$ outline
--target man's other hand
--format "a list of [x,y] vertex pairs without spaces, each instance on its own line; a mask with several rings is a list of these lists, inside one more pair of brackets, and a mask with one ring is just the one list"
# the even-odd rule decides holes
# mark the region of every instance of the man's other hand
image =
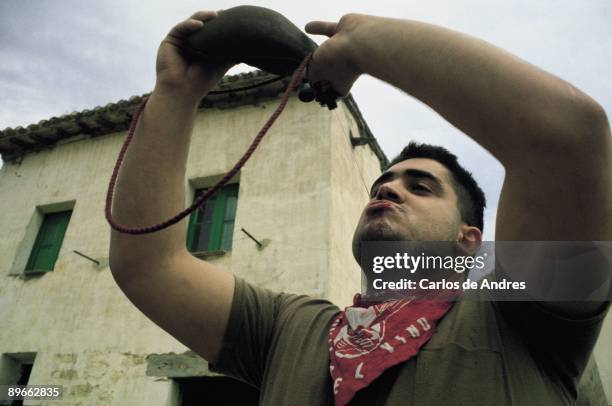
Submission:
[[308,79],[313,83],[325,80],[330,82],[333,88],[343,97],[347,95],[357,78],[363,73],[356,64],[353,51],[354,47],[353,34],[356,28],[367,21],[367,16],[355,14],[347,14],[337,22],[312,21],[305,25],[306,33],[330,37],[315,50],[308,72]]

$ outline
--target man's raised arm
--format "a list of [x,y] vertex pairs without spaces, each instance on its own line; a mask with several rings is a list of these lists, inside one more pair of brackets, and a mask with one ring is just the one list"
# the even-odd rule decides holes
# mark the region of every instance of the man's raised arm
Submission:
[[599,104],[570,84],[511,54],[484,41],[446,28],[421,22],[354,14],[348,14],[337,23],[316,21],[306,25],[306,32],[331,36],[315,53],[309,76],[315,80],[328,78],[339,92],[346,94],[359,75],[365,73],[392,84],[425,103],[496,156],[504,164],[534,156],[534,148],[539,152],[564,152],[568,142],[583,146],[585,141],[606,144],[610,129],[605,113]]
[[[157,82],[136,129],[133,140],[129,147],[117,182],[112,213],[116,221],[129,227],[140,227],[155,224],[173,216],[184,209],[185,199],[184,187],[187,157],[194,120],[200,99],[214,87],[230,66],[206,66],[191,64],[180,55],[178,48],[183,38],[217,15],[213,12],[199,12],[174,27],[160,45],[157,58]],[[186,249],[186,235],[185,220],[153,234],[137,235],[122,234],[113,230],[111,234],[110,253],[110,266],[115,280],[130,300],[145,314],[161,327],[209,361],[214,361],[220,349],[233,297],[234,280],[231,274],[217,270],[211,265],[192,256]]]
[[[612,150],[609,124],[601,105],[568,83],[484,41],[441,27],[415,21],[349,14],[336,23],[316,21],[305,26],[308,33],[330,36],[314,53],[310,74],[312,81],[327,79],[339,93],[346,94],[360,74],[366,73],[392,84],[422,101],[493,154],[505,167],[506,175],[499,205],[496,226],[496,241],[591,241],[612,240]],[[549,304],[556,309],[571,316],[585,316],[596,311],[608,293],[604,288],[594,297],[588,288],[582,297],[594,300],[590,302]],[[587,278],[574,286],[609,283],[610,275],[596,275],[588,269],[576,269],[576,276]]]

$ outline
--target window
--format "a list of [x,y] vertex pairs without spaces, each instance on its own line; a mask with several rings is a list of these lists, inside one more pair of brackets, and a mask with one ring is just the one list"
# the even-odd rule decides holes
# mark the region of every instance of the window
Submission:
[[45,272],[52,271],[56,262],[71,215],[72,211],[64,211],[53,213],[45,214],[25,269],[25,273]]
[[[187,244],[189,251],[194,252],[230,251],[232,247],[233,231],[236,212],[238,189],[238,183],[224,186],[191,215],[188,229]],[[201,189],[196,191],[196,198],[203,193],[208,189]]]

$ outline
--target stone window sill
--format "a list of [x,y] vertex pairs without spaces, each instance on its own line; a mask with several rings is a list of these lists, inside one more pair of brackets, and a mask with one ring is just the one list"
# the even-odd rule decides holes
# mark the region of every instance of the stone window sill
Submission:
[[217,257],[222,256],[228,253],[228,251],[222,250],[218,250],[214,251],[204,251],[192,252],[192,253],[195,257],[203,259],[213,257]]

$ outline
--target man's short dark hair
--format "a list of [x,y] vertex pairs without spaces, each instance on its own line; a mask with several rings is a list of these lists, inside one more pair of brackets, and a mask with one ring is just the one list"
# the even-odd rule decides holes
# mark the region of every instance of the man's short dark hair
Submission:
[[452,173],[452,185],[458,197],[458,208],[462,219],[467,225],[478,227],[482,233],[484,225],[484,209],[486,206],[486,199],[484,193],[475,180],[470,172],[465,169],[459,164],[456,156],[443,147],[426,144],[418,144],[414,142],[410,142],[401,152],[401,153],[390,162],[386,169],[402,161],[413,158],[425,158],[434,160],[445,166]]

